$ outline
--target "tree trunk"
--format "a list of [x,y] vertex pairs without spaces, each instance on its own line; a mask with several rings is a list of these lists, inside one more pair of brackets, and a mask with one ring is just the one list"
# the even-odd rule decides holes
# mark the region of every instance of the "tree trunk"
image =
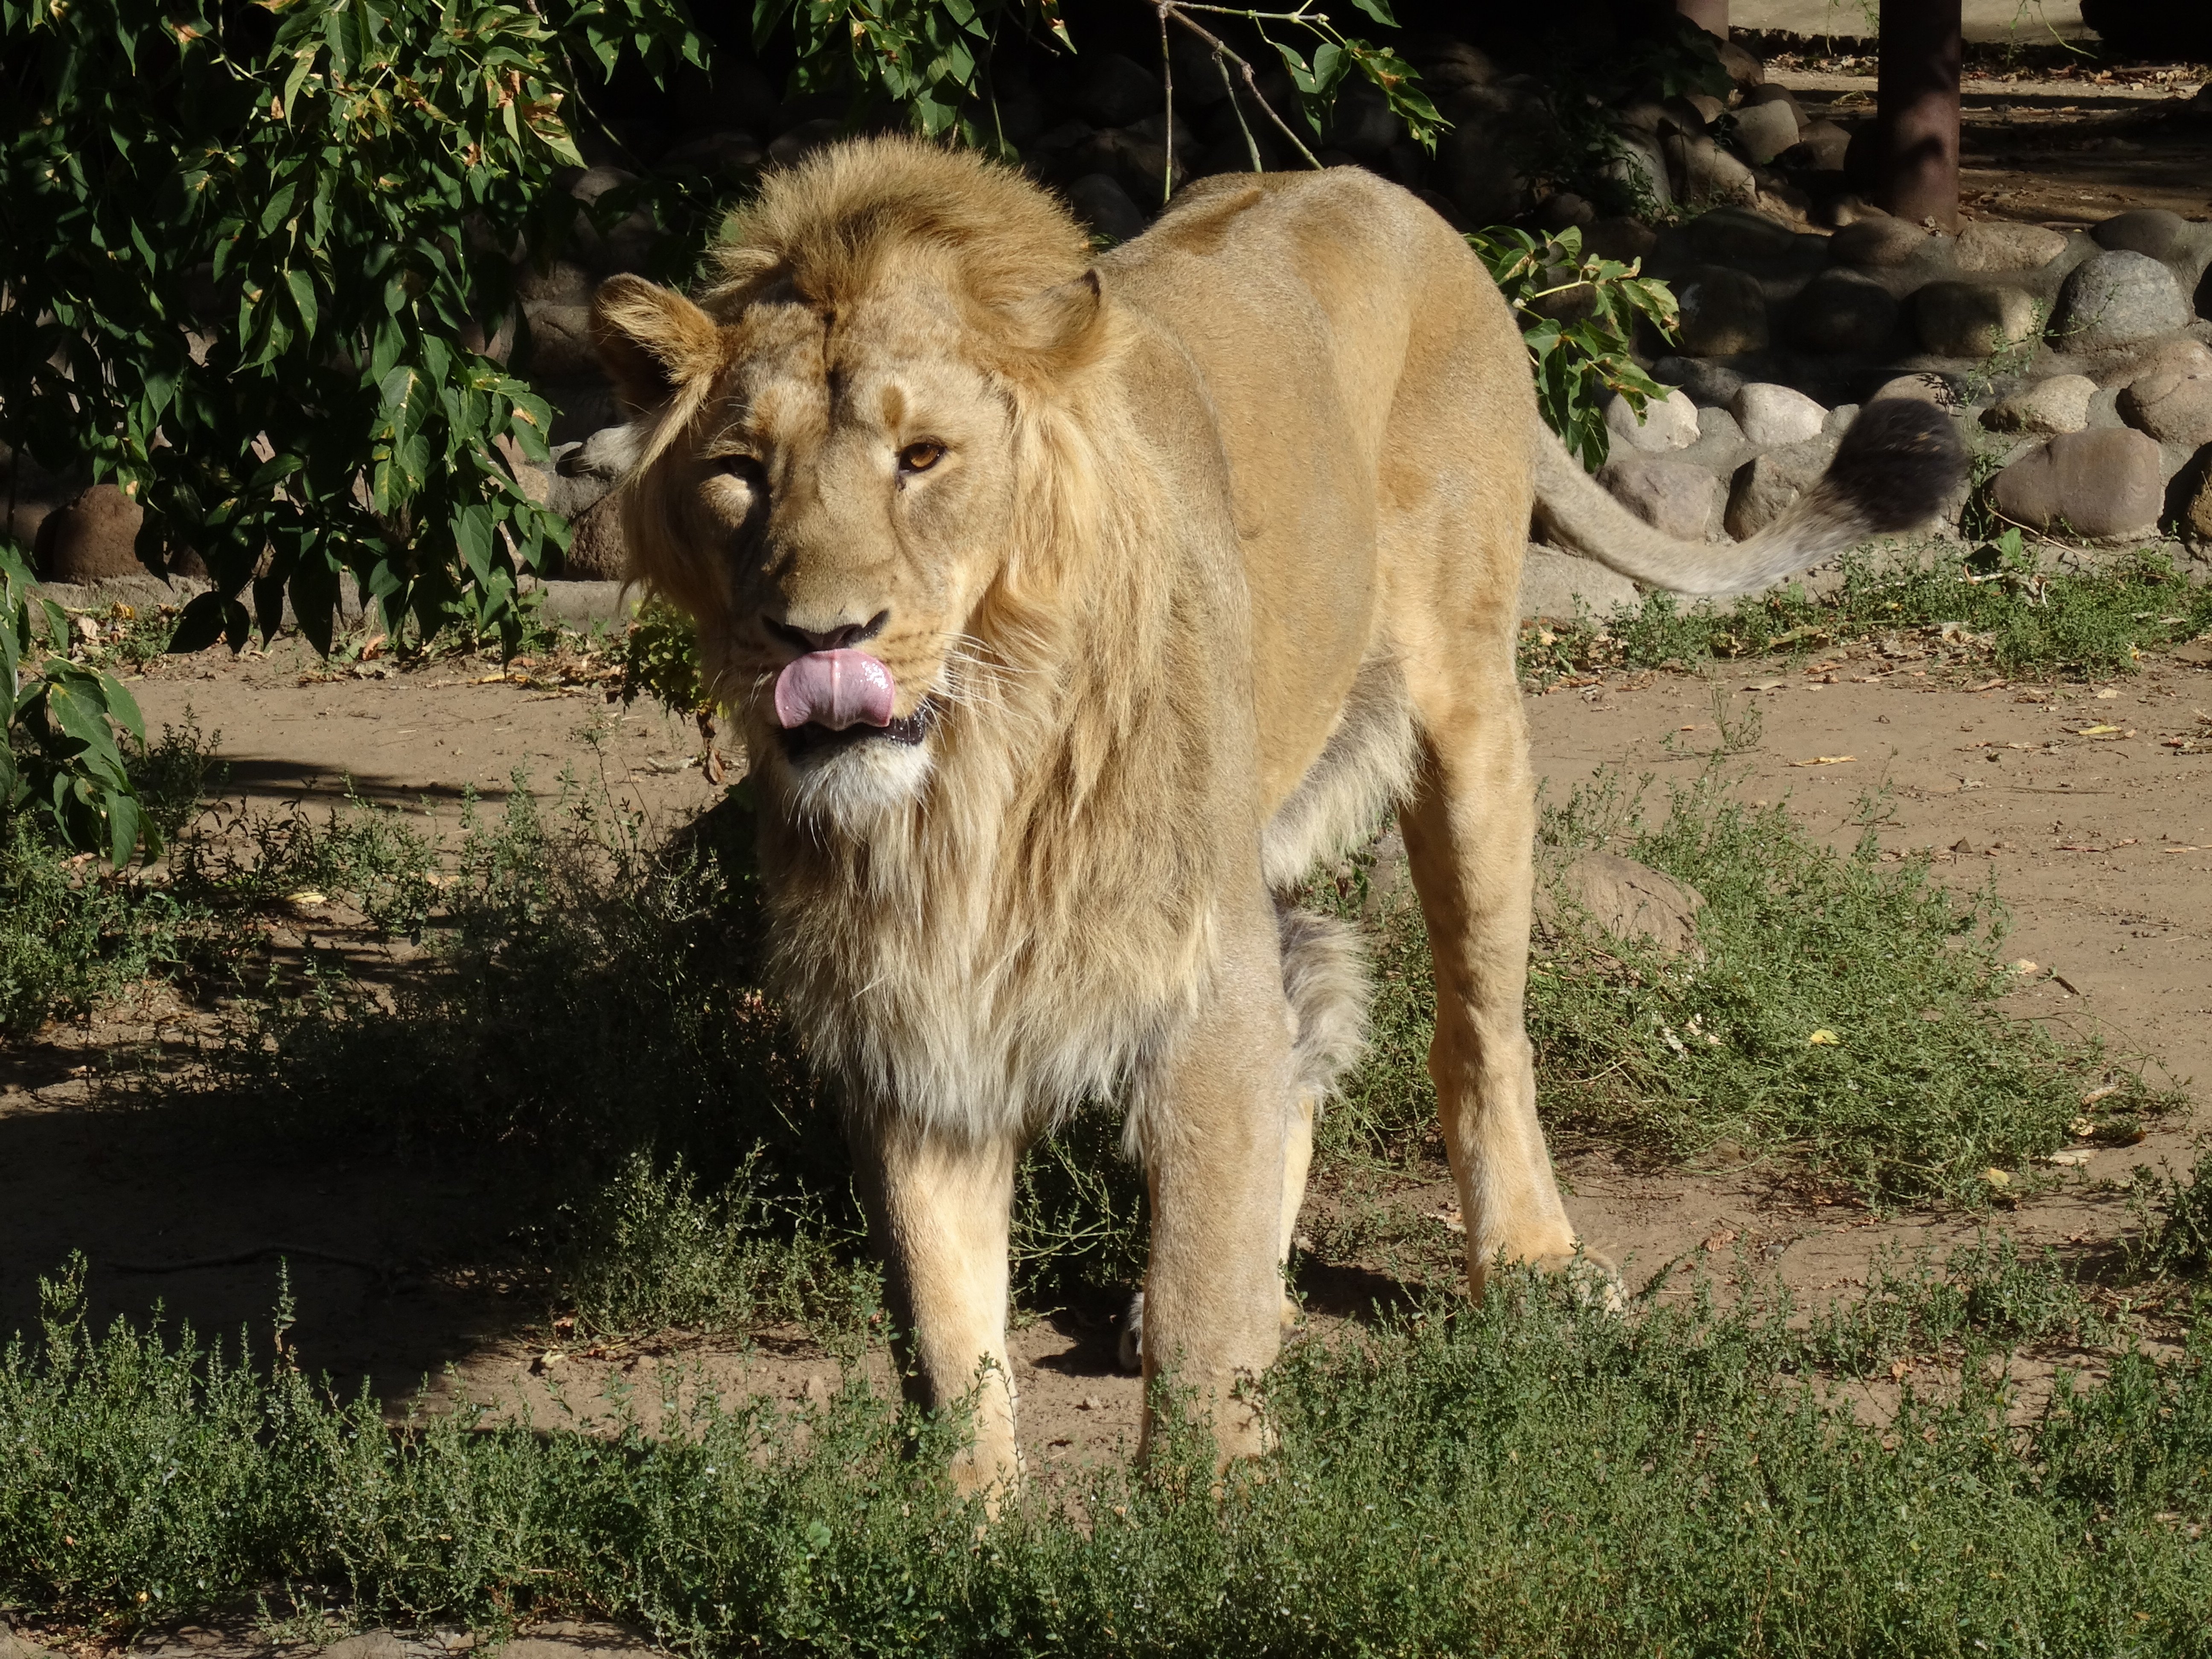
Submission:
[[1881,174],[1876,201],[1887,213],[1912,223],[1932,222],[1945,232],[1957,230],[1960,120],[1960,81],[1962,56],[1961,0],[1884,0],[1881,11],[1877,130]]
[[1679,14],[1723,40],[1729,37],[1729,0],[1675,0],[1675,8]]

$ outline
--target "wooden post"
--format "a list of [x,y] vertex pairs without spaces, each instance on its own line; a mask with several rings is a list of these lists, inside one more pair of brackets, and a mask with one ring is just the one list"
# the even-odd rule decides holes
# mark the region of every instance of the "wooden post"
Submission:
[[1729,32],[1729,0],[1674,0],[1677,12],[1723,40],[1728,40]]
[[1877,136],[1881,169],[1877,204],[1893,216],[1917,224],[1931,220],[1941,230],[1956,231],[1960,125],[1960,77],[1963,53],[1961,0],[1882,0],[1880,25]]

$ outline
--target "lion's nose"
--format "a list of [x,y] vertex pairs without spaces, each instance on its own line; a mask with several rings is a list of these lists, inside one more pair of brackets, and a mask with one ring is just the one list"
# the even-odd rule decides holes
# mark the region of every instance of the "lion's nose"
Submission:
[[839,623],[823,629],[810,629],[763,616],[763,623],[770,636],[792,645],[803,653],[852,647],[881,633],[889,621],[886,609],[864,623]]

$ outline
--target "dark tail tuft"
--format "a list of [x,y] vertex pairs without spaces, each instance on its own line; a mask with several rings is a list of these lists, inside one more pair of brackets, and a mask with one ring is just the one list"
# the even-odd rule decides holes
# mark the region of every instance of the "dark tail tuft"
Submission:
[[1830,491],[1862,519],[1869,532],[1879,533],[1903,531],[1924,524],[1951,495],[1967,470],[1968,454],[1951,418],[1930,404],[1911,399],[1886,398],[1867,404],[1846,433],[1823,481]]

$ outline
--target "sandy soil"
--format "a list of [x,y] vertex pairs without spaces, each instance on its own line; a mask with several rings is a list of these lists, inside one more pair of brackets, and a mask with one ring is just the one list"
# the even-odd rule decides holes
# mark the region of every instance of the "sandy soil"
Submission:
[[[1559,687],[1528,699],[1537,765],[1553,799],[1604,766],[1664,782],[1700,766],[1719,739],[1716,708],[1734,730],[1757,708],[1760,740],[1730,758],[1753,798],[1784,800],[1811,830],[1850,842],[1862,798],[1887,789],[1887,849],[1933,848],[1947,879],[1995,885],[2018,915],[2010,950],[2040,964],[2017,1012],[2092,1026],[2184,1088],[2212,1072],[2212,649],[2202,642],[2120,683],[2090,686],[1949,681],[1890,659],[1840,653],[1808,667],[1747,664],[1711,677],[1652,673]],[[550,1385],[582,1404],[614,1373],[635,1384],[671,1364],[706,1384],[817,1398],[836,1381],[836,1363],[790,1332],[744,1349],[684,1340],[568,1354],[512,1240],[532,1202],[531,1173],[494,1158],[430,1164],[375,1158],[247,1160],[205,1141],[188,1115],[114,1105],[94,1085],[104,1048],[191,1016],[165,995],[0,1052],[0,1330],[32,1322],[36,1276],[78,1248],[92,1260],[94,1312],[143,1314],[157,1300],[204,1332],[265,1324],[283,1250],[302,1315],[295,1335],[308,1364],[400,1396],[449,1365],[448,1389],[549,1410]],[[221,730],[236,806],[337,801],[345,787],[428,809],[449,830],[465,785],[495,797],[518,768],[549,793],[565,768],[596,777],[654,820],[672,824],[710,799],[690,727],[647,710],[609,708],[597,689],[518,684],[437,668],[385,678],[325,678],[282,646],[271,657],[162,665],[133,686],[150,720]],[[1969,1240],[1985,1218],[1952,1213],[1873,1221],[1863,1211],[1813,1209],[1776,1190],[1758,1168],[1653,1173],[1585,1146],[1561,1158],[1584,1233],[1643,1278],[1670,1261],[1749,1264],[1814,1297],[1848,1291],[1884,1249]],[[1139,1389],[1115,1367],[1112,1308],[1071,1309],[1027,1322],[1015,1342],[1026,1443],[1037,1467],[1115,1453],[1134,1443]],[[2091,1250],[2128,1224],[2116,1187],[2136,1161],[2183,1160],[2195,1123],[2170,1121],[2137,1147],[2107,1152],[2002,1218],[2024,1241]],[[1358,1317],[1396,1285],[1367,1263],[1316,1263],[1302,1286],[1314,1331]],[[1450,1193],[1440,1170],[1390,1196],[1418,1215],[1442,1211]]]

